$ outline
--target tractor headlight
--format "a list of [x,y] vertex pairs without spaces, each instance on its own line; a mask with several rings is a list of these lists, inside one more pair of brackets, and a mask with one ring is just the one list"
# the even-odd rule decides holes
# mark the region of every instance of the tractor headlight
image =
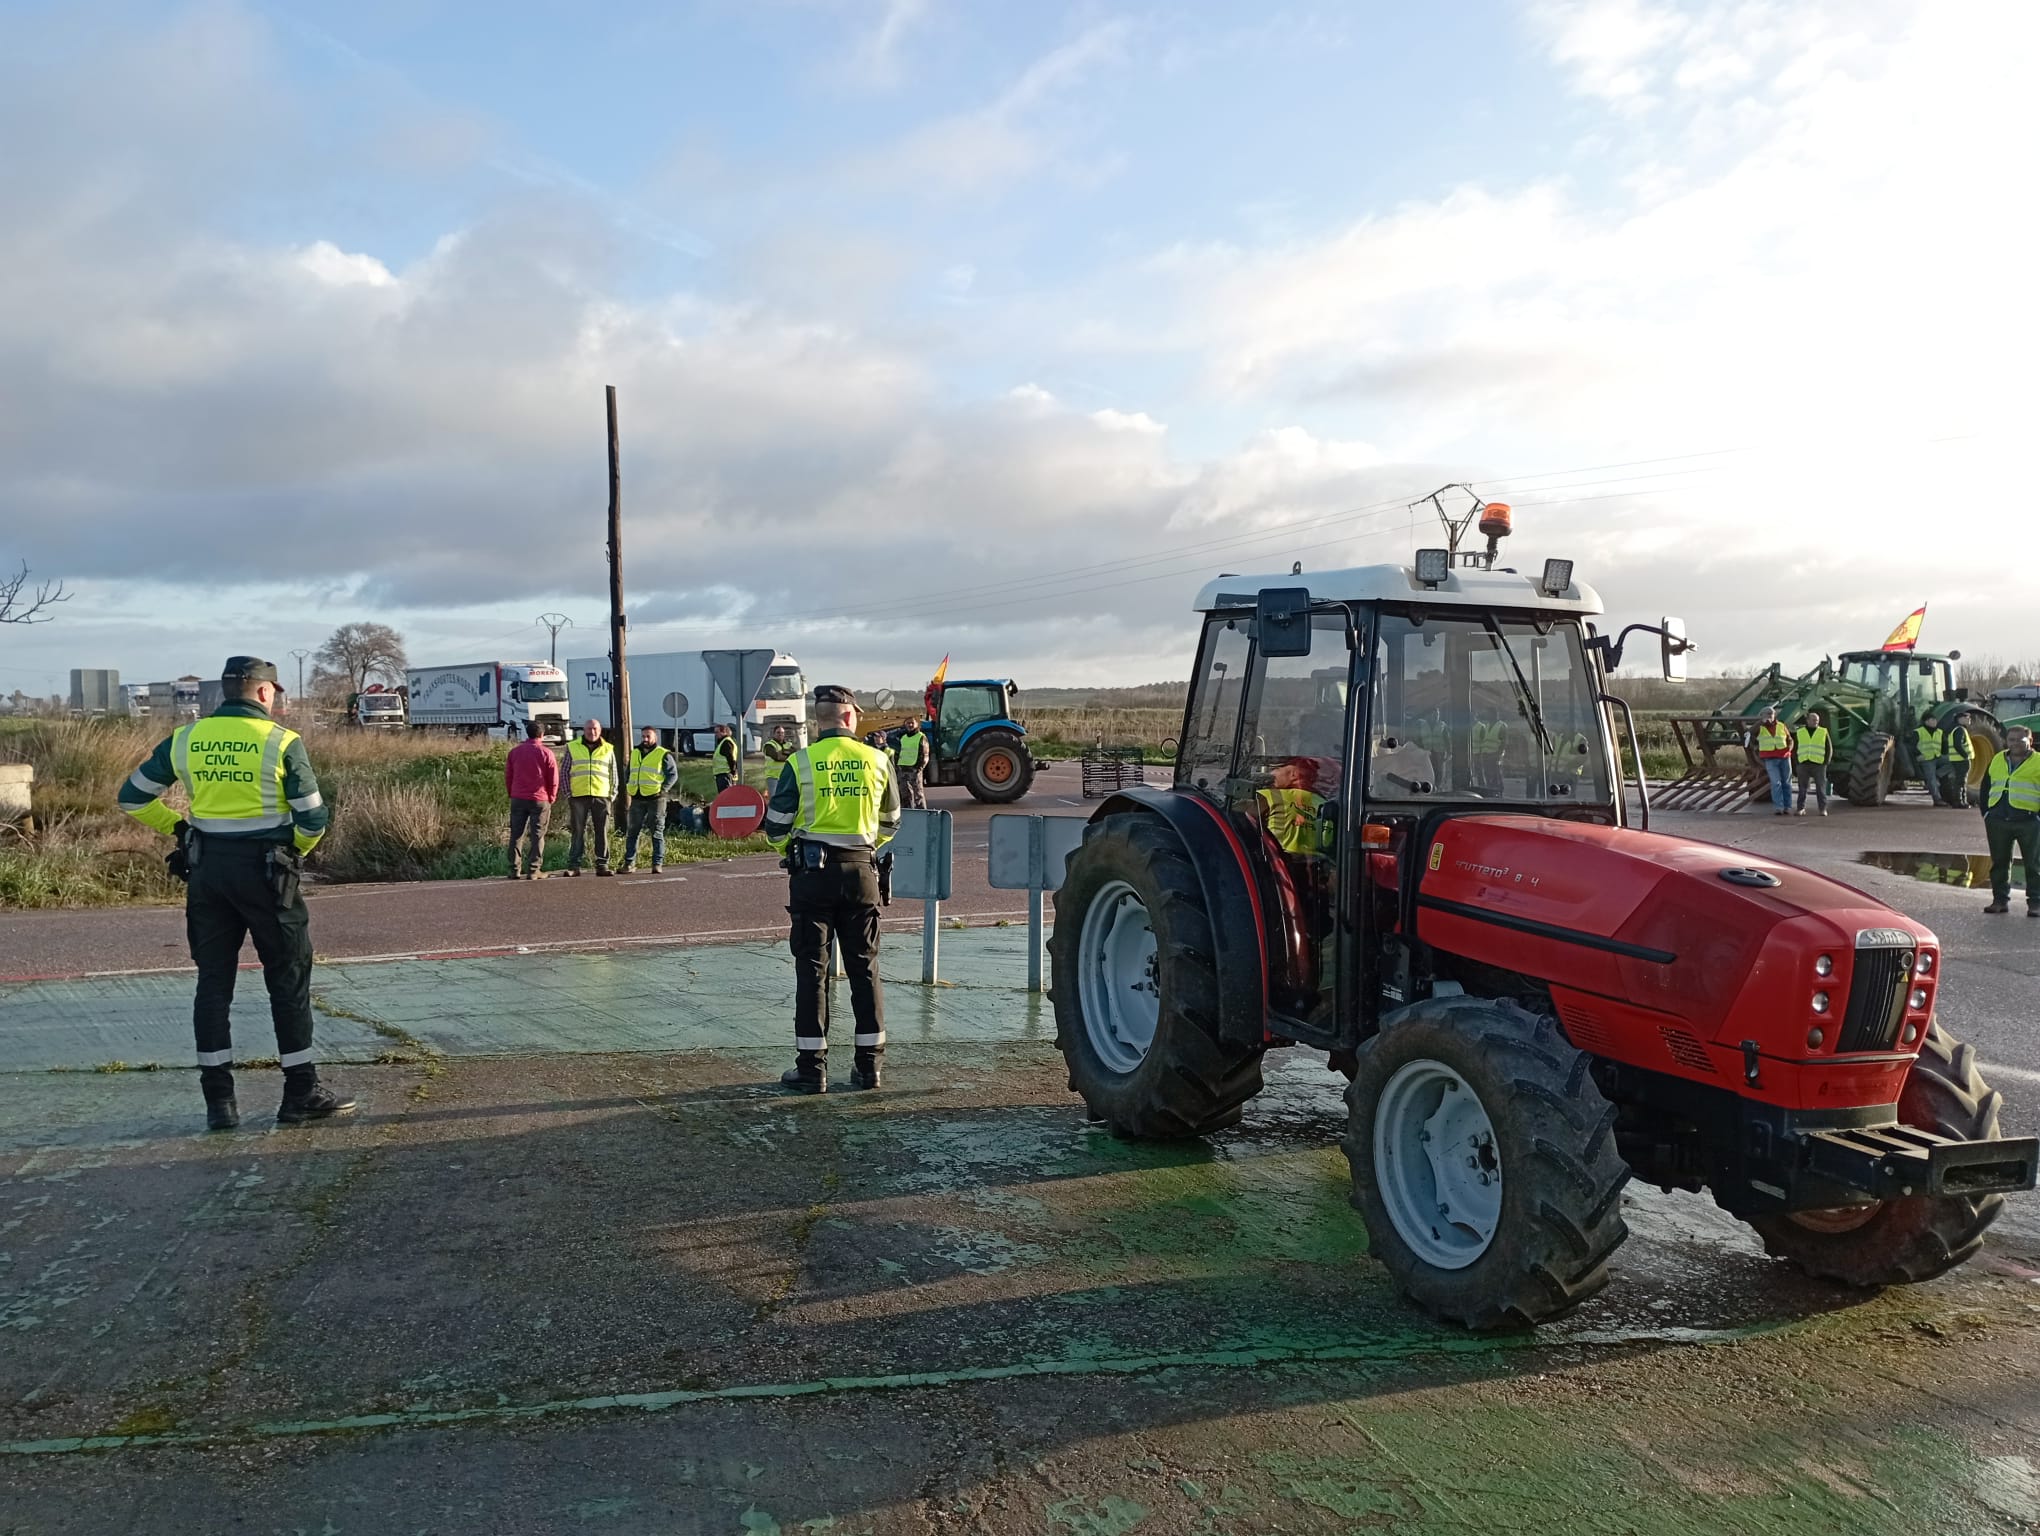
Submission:
[[1934,968],[1934,955],[1930,952],[1922,950],[1918,953],[1915,965],[1915,973],[1921,976],[1926,976],[1931,974]]
[[1924,988],[1914,988],[1910,994],[1909,1000],[1909,1007],[1914,1010],[1919,1010],[1926,1007],[1928,1000],[1928,994]]
[[1830,1007],[1830,995],[1824,991],[1814,992],[1812,999],[1812,1008],[1817,1013],[1824,1014],[1828,1012]]
[[1813,968],[1817,977],[1824,978],[1830,977],[1834,970],[1833,956],[1826,954],[1822,954],[1817,957]]
[[1450,550],[1430,548],[1418,550],[1415,555],[1415,575],[1418,582],[1428,587],[1434,587],[1447,580],[1450,570]]
[[1544,595],[1555,598],[1563,595],[1572,584],[1574,563],[1571,559],[1552,558],[1545,561],[1540,583],[1540,589]]

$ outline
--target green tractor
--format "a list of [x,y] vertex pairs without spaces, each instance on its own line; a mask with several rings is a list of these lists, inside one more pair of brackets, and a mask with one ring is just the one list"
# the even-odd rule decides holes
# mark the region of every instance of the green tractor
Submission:
[[2022,726],[2040,736],[2040,683],[2028,682],[1998,689],[1989,695],[1989,708],[2002,727]]
[[1793,679],[1775,662],[1707,716],[1674,718],[1671,723],[1686,764],[1685,774],[1653,799],[1665,809],[1727,810],[1767,792],[1764,775],[1747,743],[1759,713],[1770,706],[1787,725],[1799,722],[1810,711],[1819,711],[1833,741],[1829,770],[1832,792],[1858,806],[1880,806],[1895,787],[1921,780],[1915,736],[1920,725],[1967,728],[1972,748],[1970,783],[1976,785],[2003,742],[1999,718],[1953,686],[1950,663],[1960,659],[1960,651],[1946,654],[1875,650],[1842,654]]

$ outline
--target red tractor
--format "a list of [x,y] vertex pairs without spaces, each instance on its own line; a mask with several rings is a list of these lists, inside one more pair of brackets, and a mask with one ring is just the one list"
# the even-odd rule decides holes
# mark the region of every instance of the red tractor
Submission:
[[1059,1048],[1091,1116],[1130,1138],[1188,1138],[1230,1126],[1259,1087],[1269,1048],[1307,1044],[1351,1077],[1344,1147],[1371,1248],[1404,1292],[1434,1315],[1478,1329],[1540,1322],[1596,1293],[1626,1232],[1619,1196],[1632,1175],[1667,1189],[1702,1190],[1757,1231],[1768,1251],[1814,1274],[1861,1287],[1927,1280],[1975,1254],[2007,1191],[2033,1189],[2040,1145],[1999,1136],[1999,1097],[1934,1017],[1941,958],[1934,934],[1847,885],[1770,859],[1650,831],[1629,825],[1606,678],[1635,630],[1660,634],[1667,676],[1684,675],[1678,622],[1598,633],[1599,598],[1557,560],[1535,578],[1434,549],[1415,564],[1276,578],[1222,577],[1200,593],[1201,635],[1173,788],[1127,790],[1099,807],[1066,871],[1051,948]]

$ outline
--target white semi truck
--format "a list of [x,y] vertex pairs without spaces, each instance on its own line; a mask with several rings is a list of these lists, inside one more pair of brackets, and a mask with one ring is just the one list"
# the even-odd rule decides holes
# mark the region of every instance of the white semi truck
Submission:
[[[632,731],[651,725],[674,751],[702,756],[712,751],[714,725],[733,723],[739,709],[714,682],[704,652],[634,654],[628,659]],[[789,655],[776,652],[756,695],[742,705],[745,753],[757,753],[778,727],[785,726],[792,745],[808,744],[806,685],[799,663]],[[595,717],[607,727],[611,720],[611,669],[607,656],[570,660],[566,665],[573,720]]]
[[512,740],[523,740],[526,721],[538,721],[546,738],[563,741],[570,733],[567,679],[561,669],[541,662],[486,661],[456,665],[412,668],[407,672],[409,722],[414,729],[438,729]]

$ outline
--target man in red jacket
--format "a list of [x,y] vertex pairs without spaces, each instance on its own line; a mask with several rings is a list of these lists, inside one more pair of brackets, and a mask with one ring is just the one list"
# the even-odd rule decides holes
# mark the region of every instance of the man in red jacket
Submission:
[[[506,786],[510,799],[509,879],[535,880],[542,874],[542,855],[550,809],[558,794],[560,773],[557,757],[541,737],[541,725],[535,721],[525,723],[526,740],[511,749],[506,762]],[[518,843],[521,836],[527,839],[524,867],[520,872]]]

